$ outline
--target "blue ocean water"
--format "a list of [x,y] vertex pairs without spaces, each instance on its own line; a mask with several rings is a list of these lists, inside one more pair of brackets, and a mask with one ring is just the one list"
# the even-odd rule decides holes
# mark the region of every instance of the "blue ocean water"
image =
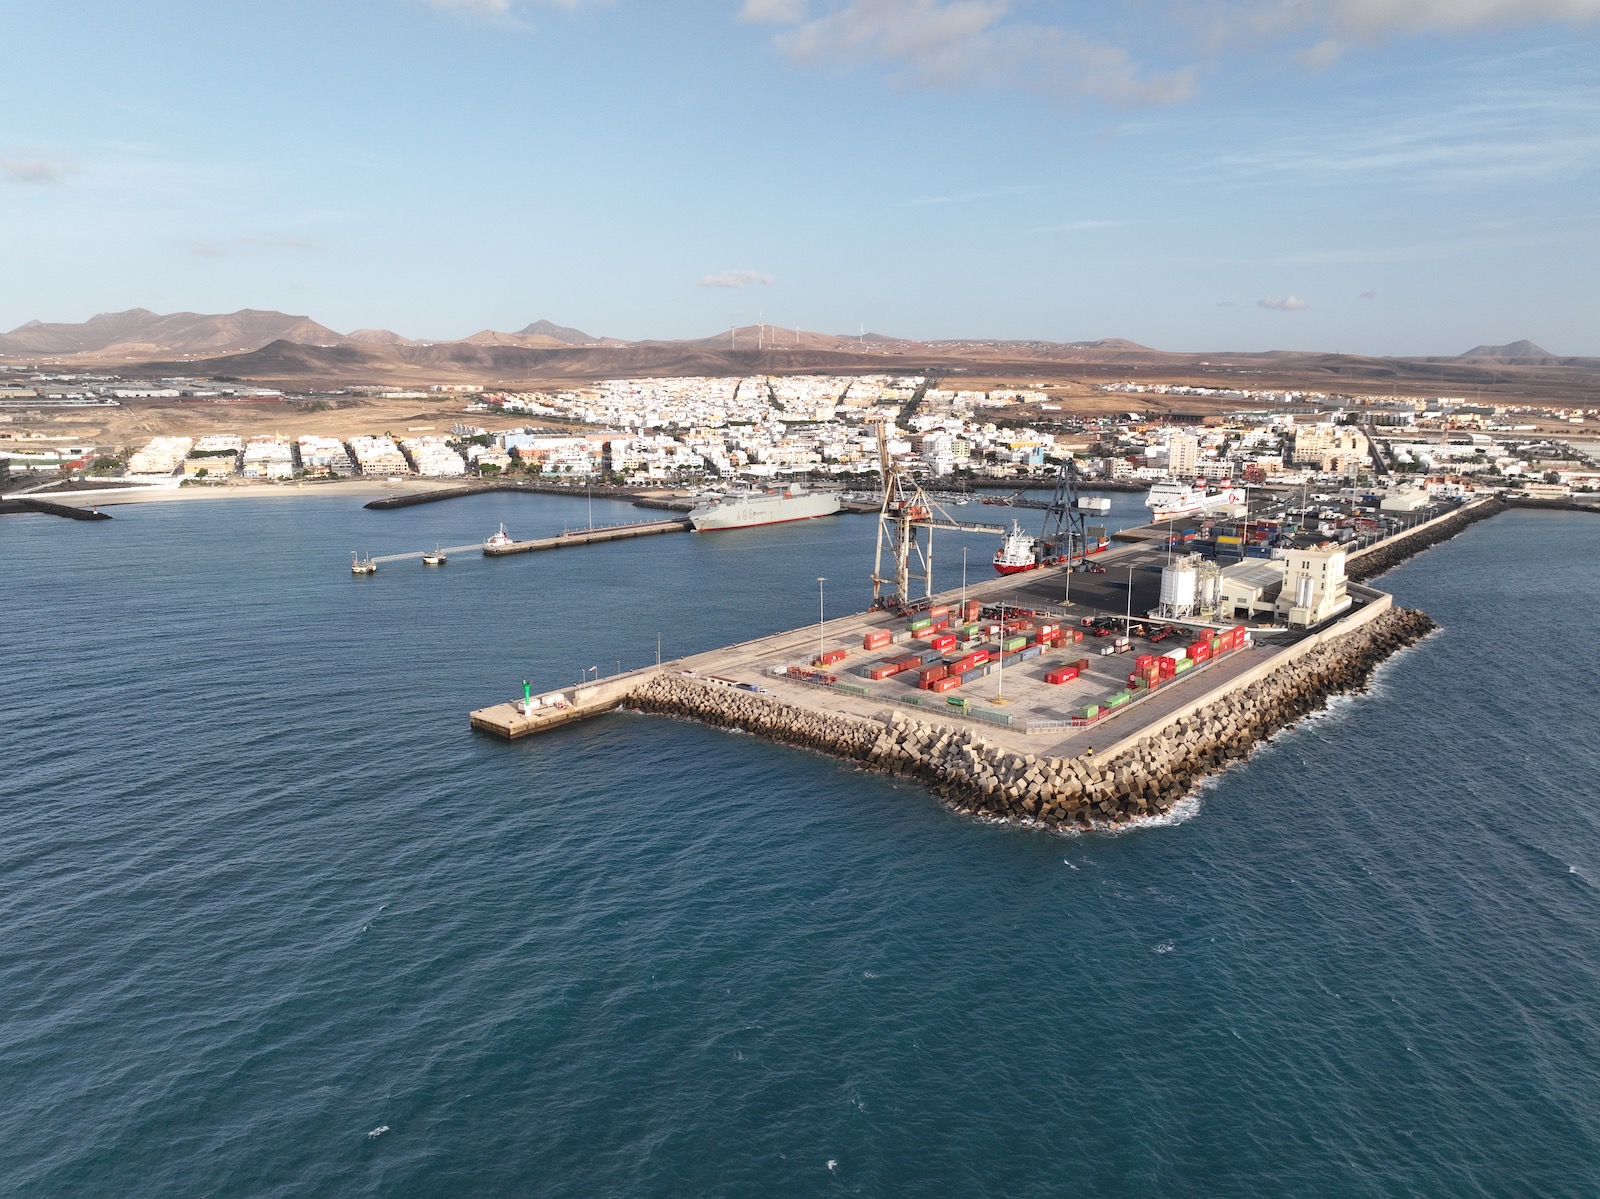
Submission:
[[[1382,667],[1370,694],[1341,700],[1207,785],[1181,821],[1117,834],[1061,838],[968,822],[922,792],[803,752],[675,721],[617,714],[513,745],[469,732],[465,712],[519,690],[654,659],[658,632],[668,656],[816,619],[818,575],[833,613],[861,606],[873,524],[863,517],[425,568],[408,562],[353,579],[347,557],[475,541],[503,520],[520,537],[588,523],[586,501],[496,495],[382,514],[335,497],[121,506],[110,523],[5,517],[0,704],[0,1193],[44,1196],[587,1195],[1590,1196],[1600,1192],[1600,719],[1588,683],[1600,667],[1585,621],[1600,583],[1600,520],[1527,511],[1500,516],[1392,572],[1383,583],[1444,628]],[[596,521],[639,519],[638,510],[596,500]],[[937,549],[956,586],[962,538]],[[971,537],[974,578],[995,540]]]

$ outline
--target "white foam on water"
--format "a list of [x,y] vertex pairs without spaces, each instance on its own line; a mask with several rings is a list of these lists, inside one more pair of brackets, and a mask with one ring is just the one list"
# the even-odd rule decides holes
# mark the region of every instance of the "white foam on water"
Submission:
[[1598,881],[1588,872],[1584,869],[1574,864],[1568,864],[1568,873],[1577,877],[1587,885],[1593,888],[1600,889],[1600,881]]
[[390,1126],[386,1125],[381,1125],[370,1131],[366,1136],[370,1139],[375,1139],[391,1131]]
[[830,1159],[827,1160],[826,1165],[827,1170],[831,1173],[836,1172],[838,1163],[836,1159]]
[[1153,952],[1159,955],[1169,954],[1175,950],[1175,943],[1171,941],[1165,941],[1154,947]]

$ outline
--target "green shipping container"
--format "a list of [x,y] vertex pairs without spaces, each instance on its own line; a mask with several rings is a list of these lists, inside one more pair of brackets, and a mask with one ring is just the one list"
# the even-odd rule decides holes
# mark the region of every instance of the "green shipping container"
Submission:
[[1023,648],[1026,644],[1027,640],[1025,636],[1018,635],[1005,639],[1001,644],[1003,650],[1007,652],[1014,652]]
[[930,627],[933,622],[931,618],[924,617],[910,621],[908,627],[913,633]]
[[1099,705],[1085,705],[1081,710],[1081,715],[1085,718],[1094,718],[1099,714],[1100,710]]
[[1177,661],[1175,668],[1175,674],[1181,674],[1193,669],[1195,665],[1194,659],[1186,658]]

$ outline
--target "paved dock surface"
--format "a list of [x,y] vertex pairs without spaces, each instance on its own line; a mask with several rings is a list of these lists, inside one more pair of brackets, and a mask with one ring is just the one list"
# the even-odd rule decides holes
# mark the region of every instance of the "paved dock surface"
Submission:
[[662,534],[691,531],[693,527],[687,519],[670,519],[588,530],[573,531],[558,536],[524,541],[514,541],[507,546],[484,546],[484,556],[495,557],[557,549]]

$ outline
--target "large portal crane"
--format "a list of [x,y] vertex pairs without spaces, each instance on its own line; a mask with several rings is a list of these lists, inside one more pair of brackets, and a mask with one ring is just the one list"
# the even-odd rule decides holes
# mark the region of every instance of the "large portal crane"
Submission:
[[1075,458],[1068,457],[1061,467],[1053,496],[1046,510],[1040,547],[1043,563],[1058,561],[1069,570],[1078,570],[1084,566],[1088,540],[1084,515],[1080,507],[1078,485],[1080,474]]
[[933,595],[932,560],[932,529],[937,528],[1004,534],[1004,527],[956,520],[930,497],[889,453],[887,422],[881,419],[875,422],[882,492],[874,569],[871,574],[874,609],[902,610],[913,606],[912,583],[920,583],[923,600]]

